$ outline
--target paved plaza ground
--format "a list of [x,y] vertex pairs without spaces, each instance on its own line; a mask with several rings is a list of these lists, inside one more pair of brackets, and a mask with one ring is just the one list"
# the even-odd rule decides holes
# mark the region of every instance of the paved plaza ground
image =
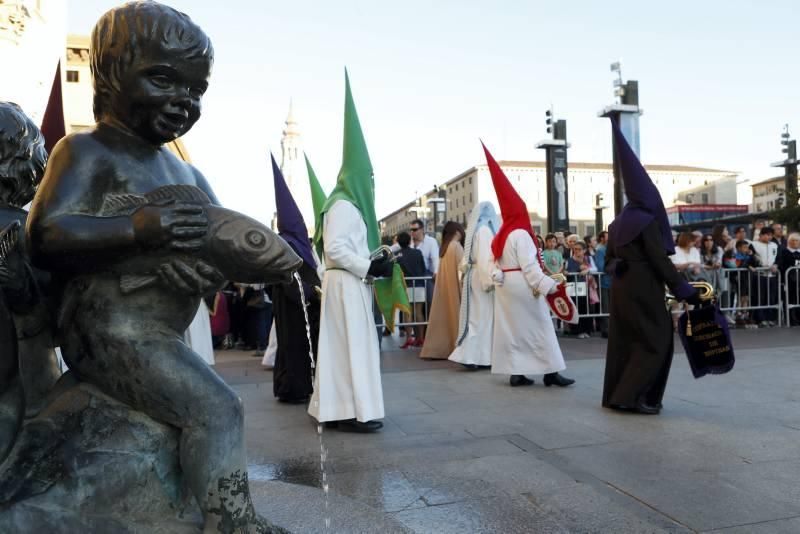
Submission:
[[676,353],[661,416],[622,414],[600,408],[605,344],[603,339],[561,339],[568,367],[566,374],[578,382],[571,388],[544,388],[538,376],[534,387],[510,388],[507,376],[465,371],[450,363],[419,361],[418,352],[394,350],[396,339],[384,342],[383,379],[386,414],[384,431],[371,436],[325,431],[322,438],[329,452],[325,466],[329,495],[326,513],[316,427],[303,406],[282,406],[272,396],[272,373],[260,369],[260,360],[236,351],[218,352],[216,369],[239,392],[245,403],[250,476],[259,511],[296,533],[325,531],[325,517],[331,521],[328,532],[511,533],[646,533],[657,532],[800,533],[800,337],[800,328],[734,331],[737,362],[730,374],[693,380],[683,353]]

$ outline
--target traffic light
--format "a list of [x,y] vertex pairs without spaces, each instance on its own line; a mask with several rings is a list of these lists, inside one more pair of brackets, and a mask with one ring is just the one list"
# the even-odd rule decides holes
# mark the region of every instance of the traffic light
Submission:
[[788,131],[788,124],[785,128],[784,132],[781,133],[781,137],[782,153],[789,154],[789,147],[790,141],[789,139],[790,135]]
[[553,131],[553,114],[551,109],[547,109],[545,113],[546,119],[545,121],[546,125],[546,130],[548,134],[552,133]]

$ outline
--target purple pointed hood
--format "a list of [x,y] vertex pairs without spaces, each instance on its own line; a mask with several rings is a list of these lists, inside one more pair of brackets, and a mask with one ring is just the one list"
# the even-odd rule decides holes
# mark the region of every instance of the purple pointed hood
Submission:
[[658,223],[662,239],[662,245],[669,256],[675,253],[674,243],[667,214],[660,194],[636,155],[621,132],[618,122],[615,118],[611,118],[614,148],[622,177],[627,198],[627,203],[609,227],[610,236],[615,246],[622,246],[631,242],[654,220]]
[[309,266],[316,269],[317,265],[314,260],[308,235],[307,228],[301,213],[272,154],[270,154],[273,172],[277,218],[277,228],[279,234],[305,262]]

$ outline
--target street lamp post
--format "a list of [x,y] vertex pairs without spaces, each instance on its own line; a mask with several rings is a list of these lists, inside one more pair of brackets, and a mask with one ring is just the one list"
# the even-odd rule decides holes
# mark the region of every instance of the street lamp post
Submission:
[[[617,75],[613,82],[616,104],[604,107],[597,116],[616,118],[620,126],[623,135],[636,155],[640,158],[639,129],[639,117],[643,112],[639,106],[638,91],[638,81],[634,80],[623,82],[621,71],[621,63],[618,61],[611,64],[610,70]],[[627,200],[625,195],[624,186],[619,165],[616,155],[616,149],[614,149],[613,161],[614,183],[614,211],[617,215],[623,208]]]
[[568,176],[567,150],[570,146],[567,141],[567,135],[566,120],[554,120],[552,108],[545,111],[546,132],[553,137],[539,142],[536,147],[546,150],[547,196],[547,224],[549,232],[562,231],[569,232]]

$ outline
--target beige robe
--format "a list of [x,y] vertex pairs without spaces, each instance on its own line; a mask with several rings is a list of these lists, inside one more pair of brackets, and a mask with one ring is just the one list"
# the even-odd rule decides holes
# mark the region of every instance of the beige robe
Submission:
[[455,240],[450,242],[445,255],[441,259],[434,288],[434,293],[427,327],[425,341],[419,357],[426,359],[447,359],[454,350],[459,328],[459,319],[461,292],[459,276],[459,266],[464,254],[464,250],[461,244]]

